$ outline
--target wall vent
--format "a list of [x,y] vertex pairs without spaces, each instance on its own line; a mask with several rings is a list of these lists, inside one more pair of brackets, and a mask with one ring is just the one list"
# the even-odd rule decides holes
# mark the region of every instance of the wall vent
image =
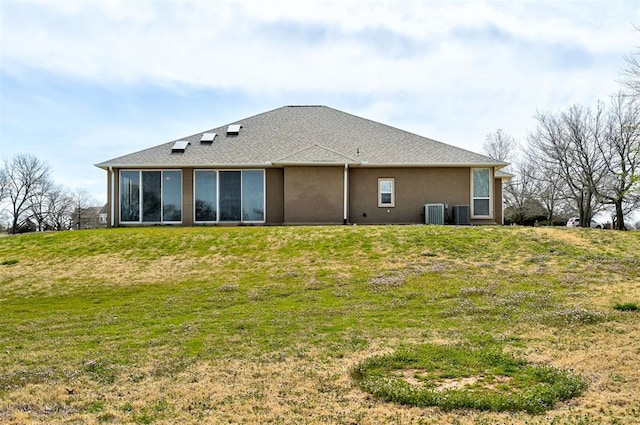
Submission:
[[190,143],[190,142],[182,140],[183,141],[176,141],[174,144],[172,148],[172,152],[183,152],[187,149],[186,148]]
[[445,208],[444,204],[425,204],[424,207],[425,224],[444,225],[444,216]]
[[453,207],[453,220],[456,225],[470,225],[470,205],[458,205]]
[[216,133],[204,133],[201,137],[200,142],[203,143],[212,143],[214,140],[216,136]]

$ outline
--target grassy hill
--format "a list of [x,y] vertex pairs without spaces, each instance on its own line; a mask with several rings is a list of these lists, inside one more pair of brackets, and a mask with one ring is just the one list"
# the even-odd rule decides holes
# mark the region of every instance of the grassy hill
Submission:
[[[485,227],[469,228],[429,226],[339,226],[325,227],[149,228],[62,232],[0,238],[0,423],[438,423],[639,423],[640,416],[640,314],[632,307],[640,304],[640,233],[569,229]],[[587,380],[589,387],[582,396],[559,405],[542,415],[414,408],[382,401],[360,390],[349,375],[353,367],[369,357],[420,343],[495,348],[528,360],[573,371]]]

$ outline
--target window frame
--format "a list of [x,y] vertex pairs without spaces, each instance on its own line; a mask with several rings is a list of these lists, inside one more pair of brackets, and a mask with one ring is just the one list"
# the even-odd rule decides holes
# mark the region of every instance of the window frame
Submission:
[[[200,225],[213,224],[236,224],[240,223],[245,224],[265,224],[267,219],[266,204],[266,170],[253,168],[243,169],[212,169],[202,168],[193,170],[193,193],[194,199],[193,212],[194,224]],[[238,171],[241,173],[240,184],[240,204],[241,218],[239,221],[221,220],[220,203],[220,172],[224,172],[227,171]],[[196,182],[196,172],[214,172],[216,177],[216,195],[215,200],[216,216],[216,220],[200,221],[196,220],[196,204],[195,200]],[[262,174],[262,200],[263,220],[243,220],[242,217],[244,209],[244,195],[243,188],[244,172],[247,171],[260,171]]]
[[[378,188],[377,192],[378,208],[391,208],[395,207],[395,178],[389,177],[385,177],[381,178],[378,178]],[[387,182],[391,182],[391,191],[382,191],[382,184]],[[383,194],[390,194],[390,202],[388,203],[383,202],[382,197]]]
[[[494,209],[493,200],[494,196],[493,191],[493,168],[489,167],[475,167],[470,169],[470,195],[471,213],[470,215],[471,219],[494,219]],[[475,196],[475,175],[474,171],[478,170],[488,170],[488,196]],[[478,200],[488,200],[488,215],[476,214],[475,201]]]
[[[118,192],[118,203],[119,201],[118,215],[119,223],[124,225],[139,224],[149,225],[166,224],[182,224],[184,219],[184,207],[183,178],[184,174],[182,169],[157,169],[119,169]],[[160,172],[160,221],[145,221],[143,216],[144,194],[143,172]],[[180,214],[181,218],[179,221],[171,220],[164,220],[164,172],[180,172]],[[122,192],[122,172],[134,172],[138,173],[138,220],[122,220],[122,204],[121,200]]]

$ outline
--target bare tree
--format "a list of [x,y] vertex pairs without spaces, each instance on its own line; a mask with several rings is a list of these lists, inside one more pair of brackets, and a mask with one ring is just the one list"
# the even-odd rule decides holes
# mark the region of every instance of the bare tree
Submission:
[[90,227],[97,218],[96,214],[89,214],[89,208],[97,206],[97,202],[88,190],[83,188],[77,188],[73,195],[75,209],[73,213],[73,219],[74,227],[78,229]]
[[[636,98],[640,98],[640,45],[635,51],[625,56],[626,66],[622,71],[623,77],[621,81],[622,85],[628,90],[628,94]],[[635,29],[640,32],[640,26],[635,26]]]
[[49,218],[50,208],[51,206],[49,202],[49,193],[55,184],[48,178],[46,178],[37,186],[31,199],[29,208],[30,212],[30,216],[35,223],[37,231],[42,231],[47,230],[47,222]]
[[4,168],[7,180],[7,191],[10,204],[11,228],[12,233],[17,233],[21,224],[25,223],[29,219],[28,212],[33,198],[38,192],[40,187],[48,180],[50,170],[48,164],[29,154],[18,154],[4,161]]
[[5,168],[0,168],[0,211],[1,209],[2,202],[8,195],[8,178],[4,169]]
[[603,135],[603,105],[599,103],[595,111],[577,104],[556,115],[549,113],[538,112],[535,117],[538,123],[537,127],[529,136],[529,149],[540,161],[549,165],[548,172],[556,172],[564,182],[564,197],[572,200],[579,215],[581,227],[589,227],[591,219],[598,209],[596,194],[596,188],[603,176],[602,158],[597,148],[598,141]]
[[532,177],[534,187],[532,196],[536,198],[539,202],[544,211],[547,221],[551,226],[557,218],[566,211],[566,184],[563,179],[557,164],[548,162],[534,153],[529,152],[525,152],[525,156],[531,164],[530,170]]
[[50,227],[54,230],[68,230],[71,226],[75,203],[73,194],[66,188],[60,185],[54,185],[48,192],[48,201],[49,209],[48,222]]
[[504,190],[504,200],[506,204],[506,212],[510,221],[520,224],[525,224],[525,220],[535,215],[535,212],[531,210],[533,205],[535,204],[533,195],[535,190],[534,171],[532,162],[525,159],[517,162],[513,164],[513,171],[516,176],[505,183]]
[[494,133],[488,133],[483,144],[483,150],[485,154],[496,160],[509,162],[512,161],[515,152],[519,146],[515,139],[501,129],[499,129]]
[[620,91],[612,100],[603,136],[597,140],[597,147],[603,160],[602,165],[605,172],[600,184],[596,186],[596,193],[601,203],[612,205],[615,209],[614,227],[618,230],[625,230],[624,217],[626,213],[640,206],[640,98],[627,97]]

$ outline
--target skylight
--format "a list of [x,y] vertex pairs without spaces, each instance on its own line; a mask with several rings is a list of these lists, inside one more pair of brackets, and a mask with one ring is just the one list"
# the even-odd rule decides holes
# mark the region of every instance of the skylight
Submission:
[[204,133],[201,137],[200,141],[204,143],[205,142],[209,143],[213,142],[216,136],[216,133]]
[[233,124],[235,125],[229,125],[226,133],[229,135],[235,135],[239,134],[240,129],[242,126],[238,124]]
[[189,142],[187,141],[181,140],[183,141],[176,141],[173,146],[172,148],[172,152],[184,152],[186,148],[189,144]]

